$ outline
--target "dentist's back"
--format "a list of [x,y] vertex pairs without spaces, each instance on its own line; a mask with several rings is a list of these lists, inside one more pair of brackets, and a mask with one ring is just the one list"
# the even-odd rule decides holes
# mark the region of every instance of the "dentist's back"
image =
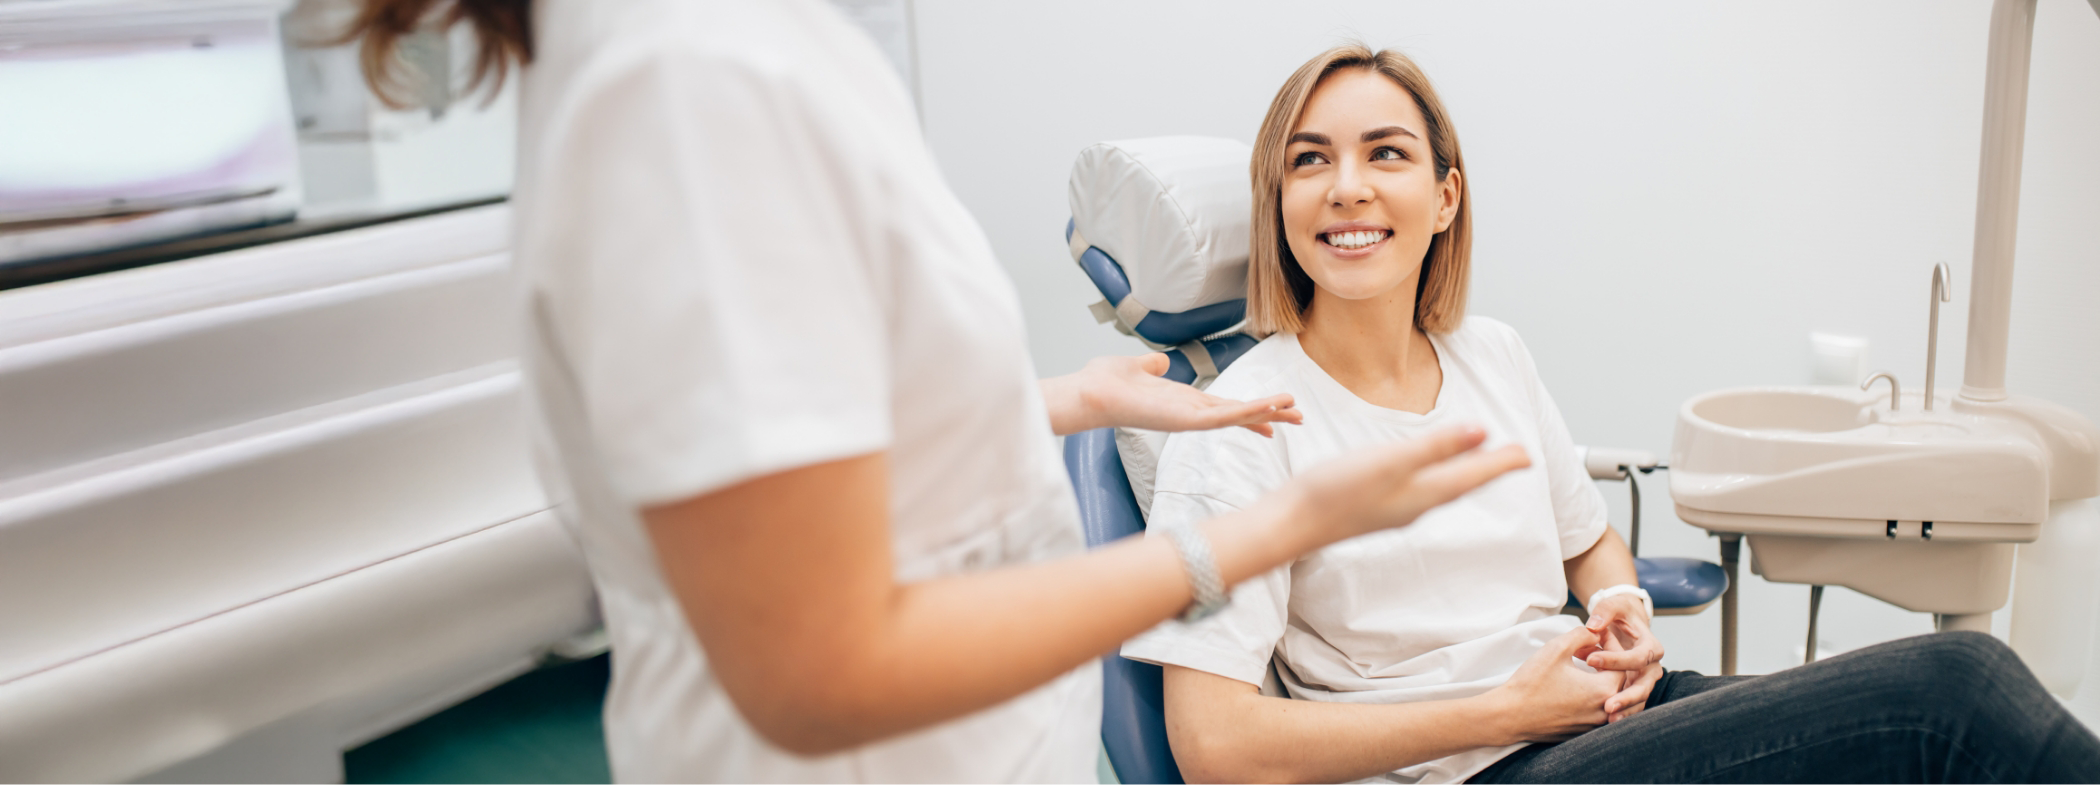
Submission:
[[620,781],[1092,781],[1101,688],[1091,662],[1033,691],[962,718],[839,753],[801,758],[768,743],[737,711],[682,613],[637,509],[709,493],[772,472],[887,449],[891,547],[900,584],[1082,551],[1078,522],[1025,346],[1018,301],[979,228],[939,178],[902,83],[867,37],[822,2],[701,3],[636,0],[557,0],[534,3],[534,62],[524,73],[515,233],[545,474],[593,566],[613,644],[614,676],[605,716],[611,765]]

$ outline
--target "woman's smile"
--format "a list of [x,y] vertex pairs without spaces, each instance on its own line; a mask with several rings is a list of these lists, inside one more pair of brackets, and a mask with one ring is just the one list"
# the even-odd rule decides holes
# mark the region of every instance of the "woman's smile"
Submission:
[[1316,235],[1316,240],[1337,258],[1353,260],[1370,256],[1382,248],[1394,232],[1385,227],[1361,222],[1348,222],[1331,225]]

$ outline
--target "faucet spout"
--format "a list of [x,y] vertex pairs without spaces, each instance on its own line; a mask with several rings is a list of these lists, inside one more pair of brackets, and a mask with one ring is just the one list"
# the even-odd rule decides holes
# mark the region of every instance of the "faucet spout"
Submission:
[[1884,371],[1872,375],[1861,384],[1860,389],[1864,391],[1870,388],[1876,380],[1886,379],[1889,383],[1891,393],[1890,397],[1891,411],[1900,410],[1901,395],[1900,390],[1900,384],[1897,379],[1892,373]]
[[1929,323],[1927,361],[1924,394],[1924,411],[1933,411],[1936,379],[1937,335],[1940,303],[1951,301],[1951,274],[1946,262],[1939,262],[1933,270]]

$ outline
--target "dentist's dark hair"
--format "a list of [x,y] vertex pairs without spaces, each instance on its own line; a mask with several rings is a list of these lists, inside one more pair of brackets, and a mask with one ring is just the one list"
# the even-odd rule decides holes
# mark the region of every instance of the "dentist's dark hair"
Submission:
[[532,62],[531,0],[362,0],[354,19],[337,40],[341,42],[360,40],[361,68],[379,99],[390,107],[403,108],[410,103],[402,97],[408,89],[401,77],[398,53],[403,37],[429,27],[443,32],[463,22],[472,29],[477,47],[465,92],[471,93],[486,84],[492,91],[499,90],[512,69]]

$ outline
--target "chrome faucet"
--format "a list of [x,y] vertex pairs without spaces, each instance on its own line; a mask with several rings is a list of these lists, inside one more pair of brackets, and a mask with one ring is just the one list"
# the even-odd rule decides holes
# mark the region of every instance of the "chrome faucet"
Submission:
[[[1937,331],[1940,303],[1951,301],[1951,275],[1947,263],[1941,262],[1934,267],[1932,281],[1932,295],[1930,305],[1927,364],[1925,377],[1924,410],[1929,412],[1934,408],[1937,344]],[[1892,385],[1895,380],[1891,377]]]
[[1885,379],[1889,382],[1891,393],[1891,411],[1896,411],[1900,409],[1900,385],[1897,379],[1892,373],[1884,371],[1872,375],[1862,383],[1860,389],[1864,391],[1870,388],[1876,380]]

